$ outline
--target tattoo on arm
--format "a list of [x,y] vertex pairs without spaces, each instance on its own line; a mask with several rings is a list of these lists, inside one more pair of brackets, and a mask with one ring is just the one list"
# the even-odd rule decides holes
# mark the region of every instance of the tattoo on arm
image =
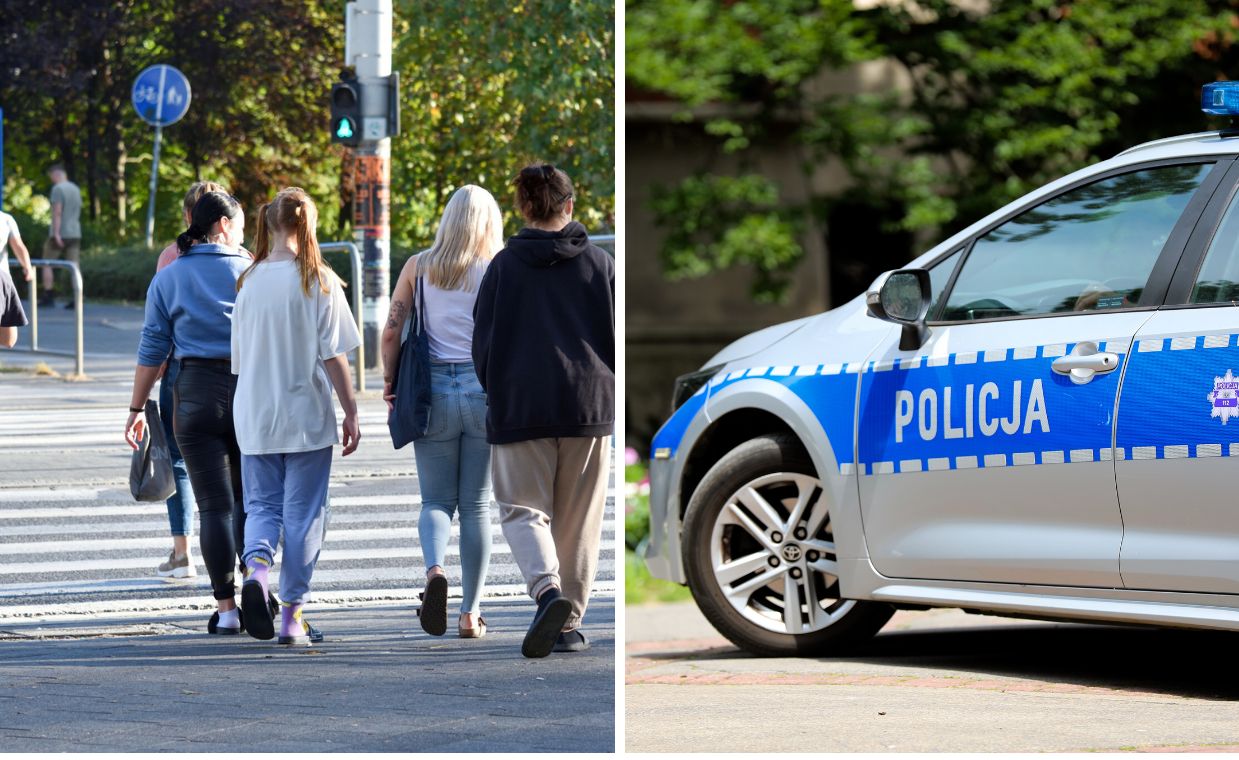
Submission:
[[407,314],[407,307],[402,300],[396,300],[391,303],[388,322],[386,326],[390,329],[397,330],[402,328]]

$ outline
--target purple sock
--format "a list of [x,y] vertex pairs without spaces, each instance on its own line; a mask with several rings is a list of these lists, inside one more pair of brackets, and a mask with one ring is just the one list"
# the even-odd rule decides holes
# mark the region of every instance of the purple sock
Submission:
[[304,637],[306,633],[302,623],[301,617],[303,605],[299,604],[281,604],[282,619],[280,637]]
[[264,596],[268,593],[268,579],[269,565],[259,558],[251,558],[247,564],[247,581],[252,580],[256,580],[261,586],[263,590]]

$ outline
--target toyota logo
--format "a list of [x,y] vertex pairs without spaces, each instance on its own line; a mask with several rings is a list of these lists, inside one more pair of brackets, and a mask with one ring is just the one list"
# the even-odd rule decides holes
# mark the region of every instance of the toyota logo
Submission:
[[797,544],[787,544],[782,549],[782,555],[784,559],[789,562],[796,562],[802,557],[802,549]]

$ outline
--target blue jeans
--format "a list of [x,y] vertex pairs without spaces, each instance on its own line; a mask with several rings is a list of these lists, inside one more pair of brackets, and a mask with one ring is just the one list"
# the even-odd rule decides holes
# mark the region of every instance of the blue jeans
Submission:
[[477,613],[491,553],[490,504],[491,500],[490,445],[485,441],[486,398],[471,363],[431,363],[432,402],[427,435],[414,442],[414,447],[422,504],[418,528],[426,568],[444,565],[453,516],[459,508],[463,597],[460,612]]
[[301,604],[309,600],[311,578],[323,544],[327,522],[327,500],[333,449],[329,446],[315,451],[280,454],[242,455],[241,462],[246,519],[243,561],[247,563],[256,556],[262,558],[271,566],[282,535],[284,540],[284,549],[280,565],[279,596],[284,603]]
[[169,446],[172,466],[174,472],[176,487],[175,493],[166,500],[171,536],[190,536],[195,500],[185,463],[177,444],[173,429],[174,408],[173,403],[173,390],[180,367],[180,362],[170,357],[166,372],[160,384],[158,404],[160,416]]

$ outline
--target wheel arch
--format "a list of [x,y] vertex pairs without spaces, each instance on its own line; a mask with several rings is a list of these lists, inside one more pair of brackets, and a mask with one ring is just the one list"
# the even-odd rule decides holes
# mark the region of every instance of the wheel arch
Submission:
[[[852,560],[868,559],[860,513],[857,477],[854,471],[842,473],[832,443],[818,419],[803,399],[782,383],[766,379],[756,378],[730,385],[711,395],[705,405],[708,421],[685,447],[684,464],[678,483],[677,506],[682,527],[682,516],[696,485],[721,454],[712,458],[703,452],[717,452],[719,447],[731,441],[735,441],[726,451],[748,439],[774,432],[788,432],[800,442],[813,464],[831,501],[831,518],[834,529],[841,569],[853,566]],[[855,396],[850,394],[837,402],[854,414]],[[847,439],[838,443],[854,452],[855,424]],[[843,571],[839,579],[845,591],[851,586],[849,572]],[[699,462],[696,468],[689,468],[689,461]],[[745,424],[756,426],[746,430]]]

